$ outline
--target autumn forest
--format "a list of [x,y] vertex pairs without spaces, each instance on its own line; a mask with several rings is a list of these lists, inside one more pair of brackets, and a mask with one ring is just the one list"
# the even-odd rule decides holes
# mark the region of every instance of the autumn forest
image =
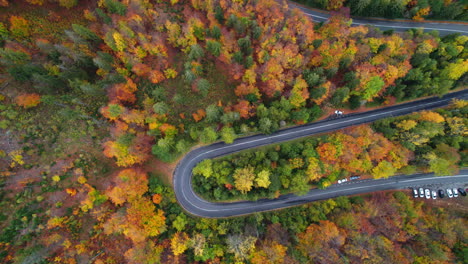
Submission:
[[[409,190],[377,192],[359,196],[345,196],[285,209],[236,217],[216,219],[196,217],[186,212],[177,202],[173,187],[173,172],[181,158],[194,148],[220,141],[230,144],[240,137],[262,133],[268,135],[281,129],[329,118],[336,109],[356,113],[431,96],[440,96],[466,88],[468,81],[468,36],[459,34],[441,35],[436,31],[413,29],[400,33],[371,26],[351,26],[351,15],[429,18],[466,20],[466,9],[459,13],[461,1],[400,1],[401,8],[372,15],[364,1],[297,1],[333,12],[327,23],[316,23],[286,1],[252,0],[0,0],[0,209],[0,263],[136,263],[250,263],[254,264],[311,263],[467,263],[467,199],[430,201],[414,200]],[[358,175],[366,179],[388,178],[398,174],[429,172],[438,175],[453,175],[468,165],[468,101],[452,100],[448,107],[379,120],[373,123],[271,145],[200,162],[193,170],[194,191],[209,201],[274,199],[283,194],[304,194],[312,188],[325,189],[340,179]],[[448,12],[442,12],[442,2],[446,4]]]

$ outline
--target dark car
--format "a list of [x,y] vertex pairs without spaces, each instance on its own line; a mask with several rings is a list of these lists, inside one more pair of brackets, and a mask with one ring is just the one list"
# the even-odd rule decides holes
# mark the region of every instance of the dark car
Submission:
[[467,195],[466,191],[462,188],[460,188],[458,189],[459,193],[463,196],[466,196]]
[[444,198],[445,197],[445,193],[444,190],[439,190],[438,193],[440,198]]

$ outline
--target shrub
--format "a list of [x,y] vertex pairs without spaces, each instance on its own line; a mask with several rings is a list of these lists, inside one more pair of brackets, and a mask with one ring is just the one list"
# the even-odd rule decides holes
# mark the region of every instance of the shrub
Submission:
[[19,96],[15,98],[16,104],[23,107],[24,108],[29,108],[37,106],[40,102],[40,95],[34,93],[32,94],[24,94]]

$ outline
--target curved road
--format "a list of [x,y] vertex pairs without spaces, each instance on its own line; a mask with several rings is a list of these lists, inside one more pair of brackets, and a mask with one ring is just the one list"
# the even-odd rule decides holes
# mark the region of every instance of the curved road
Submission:
[[[353,18],[352,25],[372,25],[384,30],[394,29],[396,31],[405,31],[412,28],[423,28],[426,32],[430,31],[435,30],[439,31],[441,36],[455,33],[459,33],[463,35],[468,35],[468,23],[464,23],[462,22],[458,23],[437,22],[438,21],[419,22],[407,20],[391,20],[375,19]],[[323,22],[327,20],[330,16],[327,12],[325,13],[319,12],[315,10],[307,8],[289,1],[289,7],[297,8],[304,12],[307,15],[313,18],[313,21],[319,22]]]
[[458,176],[436,177],[427,174],[420,174],[391,177],[387,179],[354,181],[343,185],[334,185],[324,190],[315,189],[303,196],[297,196],[290,194],[281,196],[276,199],[266,199],[255,201],[247,201],[231,203],[214,203],[204,200],[195,194],[192,185],[192,170],[195,165],[205,159],[211,159],[247,149],[295,139],[321,133],[330,132],[348,127],[371,122],[387,117],[403,115],[422,110],[438,108],[448,105],[453,98],[468,99],[468,89],[445,95],[443,98],[434,97],[356,114],[352,114],[339,119],[321,121],[282,130],[270,135],[256,135],[237,139],[232,145],[221,142],[198,148],[188,153],[179,163],[174,171],[173,180],[176,197],[179,203],[187,212],[200,217],[215,218],[236,216],[288,207],[313,201],[322,200],[344,195],[352,195],[382,190],[403,189],[412,186],[433,183],[468,182],[468,170],[462,170]]

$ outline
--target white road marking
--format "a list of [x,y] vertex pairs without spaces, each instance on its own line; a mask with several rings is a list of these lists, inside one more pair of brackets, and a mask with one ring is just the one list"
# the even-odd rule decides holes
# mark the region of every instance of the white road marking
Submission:
[[[329,126],[334,125],[338,122],[334,122],[334,123],[323,125],[322,126],[312,127],[301,130],[275,135],[265,137],[260,139],[252,140],[244,142],[232,144],[221,148],[219,148],[202,153],[186,162],[189,163],[203,155],[216,151],[224,149],[247,144],[259,141],[265,141],[272,138],[280,137],[296,133],[300,133],[306,131],[313,130]],[[377,114],[346,120],[343,121],[347,123],[367,118],[376,116],[389,114],[398,111],[404,111],[408,109],[414,108],[421,107],[421,105],[416,105],[414,106],[405,107],[403,108],[399,108],[395,110],[383,112]],[[206,209],[199,207],[193,203],[187,198],[186,193],[182,190],[182,194],[185,200],[185,201],[189,202],[192,206],[202,211],[224,211],[229,210],[238,209],[240,208],[233,208],[213,209]],[[194,193],[192,188],[189,188],[196,200],[202,203],[207,203],[207,202]],[[435,104],[446,101],[452,100],[452,98],[448,98],[425,104],[427,106]],[[187,175],[187,167],[183,168],[182,175]],[[174,187],[177,184],[176,177],[174,177]],[[181,187],[184,191],[184,180],[180,183],[183,185]],[[189,185],[191,185],[191,176],[189,179]],[[274,202],[272,203],[267,203],[270,205],[277,204]],[[284,201],[279,201],[276,203],[280,203]],[[306,136],[313,135],[310,134]],[[453,175],[449,177],[454,177]],[[240,151],[244,149],[238,150]]]
[[[309,199],[314,197],[321,196],[326,196],[332,194],[349,191],[367,188],[371,187],[375,187],[389,185],[396,183],[397,182],[385,182],[387,183],[376,184],[369,186],[360,186],[351,188],[347,188],[336,190],[332,190],[325,193],[320,193],[301,196],[296,196],[289,199],[291,203],[292,202],[299,200]],[[467,177],[468,174],[463,174],[465,175],[447,176],[435,177],[433,176],[416,179],[408,180],[400,180],[399,183],[404,183],[418,181],[422,181],[438,179],[445,179],[449,178],[451,179]],[[236,207],[221,208],[213,209],[204,209],[197,206],[193,206],[203,211],[207,212],[226,211],[231,210],[244,209],[246,206]],[[269,206],[283,203],[288,200],[271,200],[273,201],[261,204],[263,206]],[[312,202],[313,200],[307,201]]]
[[[422,28],[428,30],[433,30],[446,31],[453,32],[464,33],[468,34],[468,31],[458,30],[453,29],[437,28],[425,27],[420,25],[411,27],[405,26],[387,25],[383,25],[378,23],[366,23],[354,22],[354,19],[352,23],[354,25],[372,25],[377,27],[396,28],[407,29],[418,28]],[[326,17],[318,16],[314,14],[306,13],[303,11],[308,16],[322,19],[327,20],[328,18]],[[437,25],[437,23],[426,23],[428,24],[432,24]]]
[[468,31],[459,30],[447,29],[442,28],[438,28],[422,27],[423,26],[415,27],[400,26],[388,25],[374,24],[362,23],[354,22],[351,24],[360,25],[372,25],[378,27],[397,28],[405,29],[418,28],[422,28],[426,30],[432,30],[445,31],[463,33],[468,33]]
[[312,14],[306,13],[305,14],[309,16],[323,19],[327,20],[329,18],[327,17],[323,17]]

